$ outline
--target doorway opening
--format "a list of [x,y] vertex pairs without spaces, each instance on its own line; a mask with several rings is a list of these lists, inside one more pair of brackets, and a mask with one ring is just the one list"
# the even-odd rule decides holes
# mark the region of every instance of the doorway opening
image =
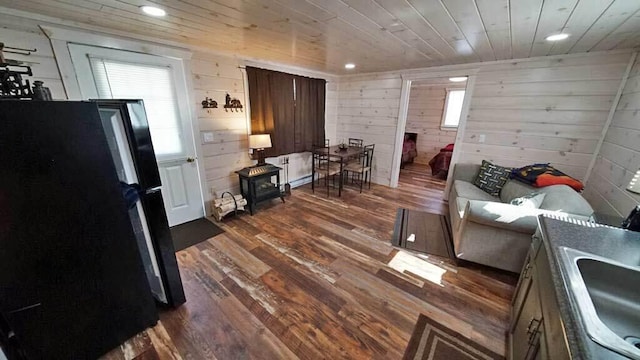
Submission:
[[467,86],[467,76],[461,76],[451,77],[447,76],[412,81],[409,93],[406,120],[405,124],[399,173],[401,177],[410,177],[428,183],[433,186],[444,189],[449,169],[451,164]]

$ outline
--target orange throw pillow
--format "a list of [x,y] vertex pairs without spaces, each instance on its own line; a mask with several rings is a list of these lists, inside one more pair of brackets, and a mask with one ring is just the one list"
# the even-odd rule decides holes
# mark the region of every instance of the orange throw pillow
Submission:
[[584,185],[580,181],[569,176],[560,176],[548,174],[542,174],[537,177],[535,183],[535,187],[542,187],[546,186],[562,184],[567,185],[571,187],[577,191],[581,191],[584,189]]

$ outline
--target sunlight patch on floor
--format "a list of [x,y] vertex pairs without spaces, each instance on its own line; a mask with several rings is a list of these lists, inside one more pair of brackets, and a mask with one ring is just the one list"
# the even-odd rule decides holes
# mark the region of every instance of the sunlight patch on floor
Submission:
[[442,277],[447,271],[446,269],[423,260],[405,251],[399,250],[388,264],[388,266],[399,272],[403,273],[407,271],[422,278],[438,285],[442,286]]

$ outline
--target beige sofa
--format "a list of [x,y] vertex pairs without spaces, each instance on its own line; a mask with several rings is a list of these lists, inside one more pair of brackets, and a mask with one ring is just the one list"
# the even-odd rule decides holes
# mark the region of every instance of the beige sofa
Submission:
[[[498,197],[494,197],[472,184],[480,169],[480,165],[472,164],[456,164],[453,173],[453,182],[450,189],[448,199],[455,253],[458,258],[514,272],[520,272],[531,242],[531,238],[537,227],[537,215],[544,213],[549,213],[588,221],[594,210],[581,195],[566,185],[556,185],[540,188],[535,188],[514,180],[508,180]],[[533,192],[546,194],[539,209],[531,209],[509,204],[511,200]]]

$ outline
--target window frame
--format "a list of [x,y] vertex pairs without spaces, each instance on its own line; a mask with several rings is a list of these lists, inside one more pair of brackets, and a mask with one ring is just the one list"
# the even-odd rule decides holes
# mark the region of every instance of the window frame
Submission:
[[446,88],[445,101],[443,112],[441,120],[440,129],[444,131],[457,131],[460,123],[460,119],[458,119],[458,123],[454,126],[449,125],[445,125],[445,121],[447,116],[447,112],[449,104],[450,98],[450,93],[453,91],[462,91],[463,93],[462,101],[460,107],[460,116],[462,116],[462,109],[464,105],[464,98],[466,94],[466,87],[464,88]]

